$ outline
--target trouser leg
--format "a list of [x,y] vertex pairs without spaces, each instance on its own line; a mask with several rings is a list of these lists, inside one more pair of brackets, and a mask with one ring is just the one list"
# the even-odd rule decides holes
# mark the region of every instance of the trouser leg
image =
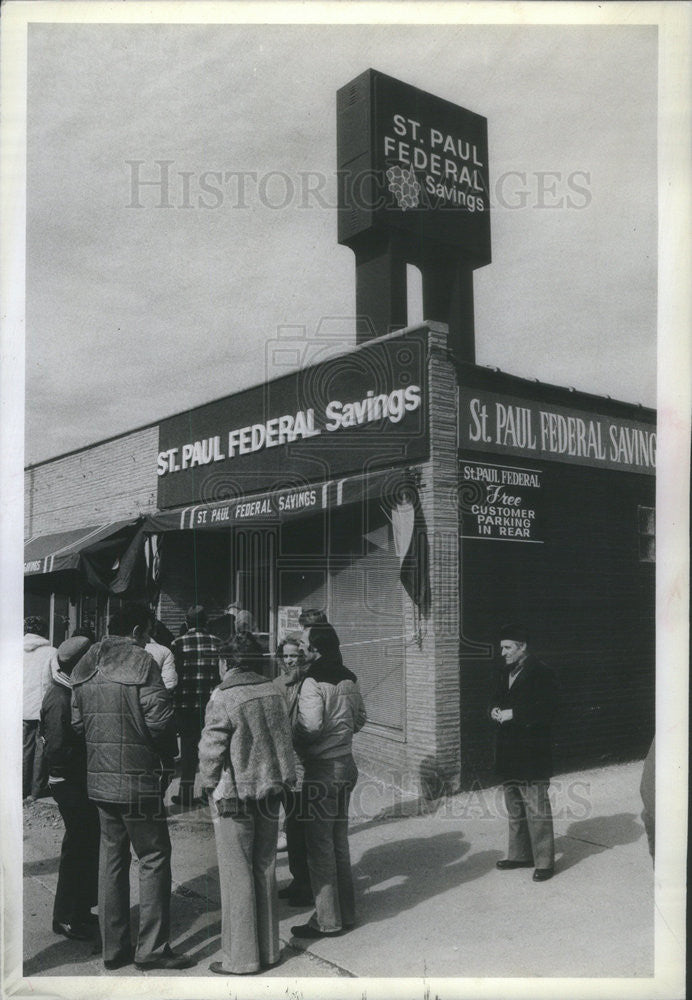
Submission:
[[303,804],[308,816],[305,832],[311,888],[315,899],[315,911],[309,922],[324,932],[338,931],[342,927],[335,847],[335,825],[338,814],[337,791],[334,784],[334,761],[319,761],[307,769],[303,789]]
[[279,941],[278,900],[276,882],[276,849],[280,800],[278,796],[272,795],[252,804],[255,820],[253,852],[253,869],[257,922],[257,934],[260,964],[267,966],[275,964],[279,959],[280,948]]
[[58,805],[65,827],[52,921],[61,923],[80,924],[85,922],[97,900],[99,841],[99,827],[97,810],[87,797],[86,790],[67,781],[62,781],[51,786],[51,791]]
[[289,792],[286,798],[286,832],[289,868],[296,891],[309,892],[310,888],[310,882],[307,859],[307,851],[305,837],[305,819],[302,815],[301,792]]
[[504,795],[509,827],[508,850],[508,859],[514,861],[531,862],[533,859],[531,841],[529,833],[523,797],[518,782],[505,782],[504,787]]
[[23,745],[22,778],[22,797],[26,798],[32,794],[32,790],[34,767],[34,761],[38,728],[38,720],[23,720]]
[[44,744],[42,739],[37,734],[33,763],[31,789],[31,794],[34,800],[48,795],[48,777],[47,770],[44,764]]
[[169,944],[170,930],[171,862],[171,846],[165,811],[161,802],[156,796],[150,800],[144,799],[126,811],[124,821],[133,847],[139,861],[139,925],[135,961],[147,962],[162,954]]
[[113,960],[131,952],[130,921],[130,898],[129,873],[131,860],[129,836],[122,818],[122,811],[128,807],[111,803],[98,803],[100,827],[100,843],[98,893],[99,916],[103,945],[103,960]]
[[192,804],[194,796],[194,788],[195,778],[198,766],[198,746],[202,730],[192,721],[188,721],[180,735],[181,743],[181,770],[180,789],[179,793],[183,804]]
[[334,846],[341,920],[342,926],[347,927],[352,926],[355,922],[355,900],[348,839],[348,811],[351,791],[347,789],[339,794],[337,816],[334,826]]
[[246,812],[233,816],[220,816],[212,799],[210,806],[216,842],[221,890],[223,967],[228,971],[238,974],[254,972],[260,968],[259,949],[257,935],[257,919],[253,867],[254,817]]
[[554,837],[552,813],[548,792],[549,781],[526,782],[522,787],[527,826],[531,844],[535,868],[546,869],[554,869]]

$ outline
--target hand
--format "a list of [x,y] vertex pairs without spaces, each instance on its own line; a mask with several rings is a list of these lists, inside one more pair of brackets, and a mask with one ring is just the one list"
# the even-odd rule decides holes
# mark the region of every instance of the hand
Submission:
[[234,816],[238,816],[243,814],[242,802],[237,798],[233,797],[234,798],[223,798],[215,801],[215,805],[220,816],[225,817]]
[[513,709],[506,709],[504,710],[498,710],[498,716],[497,721],[501,724],[511,721],[513,718]]
[[501,722],[500,716],[502,711],[497,707],[493,707],[490,714],[491,719],[497,722]]

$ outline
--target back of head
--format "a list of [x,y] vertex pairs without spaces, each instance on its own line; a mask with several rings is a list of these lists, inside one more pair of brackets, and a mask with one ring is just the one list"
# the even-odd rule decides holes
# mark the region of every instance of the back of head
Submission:
[[337,633],[330,624],[325,622],[313,625],[308,628],[308,637],[310,645],[319,653],[320,657],[326,660],[333,660],[338,662],[342,662],[339,639]]
[[206,609],[200,605],[196,605],[191,607],[187,610],[185,618],[188,629],[193,629],[204,628],[207,622],[207,616]]
[[31,634],[39,636],[43,638],[48,638],[49,632],[49,626],[45,619],[39,616],[29,616],[24,619],[24,634]]
[[244,631],[235,634],[222,646],[219,652],[220,657],[226,661],[228,669],[234,668],[261,671],[262,663],[262,647],[252,633]]
[[328,625],[328,620],[324,611],[317,609],[306,609],[301,611],[299,618],[299,623],[302,628],[307,629],[314,625]]
[[96,640],[95,634],[93,630],[85,626],[81,626],[73,631],[72,638],[76,638],[80,637],[87,638],[93,644]]
[[109,634],[120,636],[131,636],[135,627],[147,628],[150,618],[150,611],[146,606],[134,603],[126,603],[109,618],[108,626]]
[[92,643],[89,638],[82,636],[74,636],[64,641],[58,648],[57,655],[59,664],[63,673],[70,675],[74,668],[90,647]]

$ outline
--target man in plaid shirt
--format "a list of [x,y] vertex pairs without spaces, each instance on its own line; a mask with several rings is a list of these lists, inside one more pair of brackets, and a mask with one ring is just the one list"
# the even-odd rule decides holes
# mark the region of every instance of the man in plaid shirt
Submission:
[[181,775],[179,795],[173,797],[172,801],[185,807],[194,806],[194,784],[198,763],[198,745],[204,724],[206,706],[212,691],[220,683],[219,662],[220,639],[206,631],[207,617],[204,607],[194,606],[187,611],[186,618],[187,631],[172,642],[172,648],[179,680],[175,693],[179,731],[181,739]]

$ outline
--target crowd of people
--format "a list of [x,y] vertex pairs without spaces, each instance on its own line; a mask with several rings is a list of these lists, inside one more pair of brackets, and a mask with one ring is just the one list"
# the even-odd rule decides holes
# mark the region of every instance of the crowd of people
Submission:
[[[133,963],[139,969],[184,969],[196,964],[191,956],[172,950],[170,943],[171,848],[164,797],[179,763],[181,785],[171,801],[183,810],[207,804],[214,828],[222,906],[222,959],[209,967],[219,975],[249,975],[279,962],[278,896],[297,906],[315,905],[308,922],[291,927],[296,939],[340,934],[355,925],[355,905],[348,840],[348,805],[358,774],[352,753],[352,737],[365,724],[365,709],[355,675],[344,665],[337,633],[320,610],[306,610],[300,617],[300,631],[285,637],[276,653],[282,671],[272,680],[249,614],[236,611],[221,637],[211,633],[204,607],[189,608],[179,637],[166,636],[147,607],[127,603],[108,620],[108,635],[97,643],[93,635],[75,633],[56,649],[48,643],[46,623],[36,616],[25,620],[23,796],[38,798],[43,780],[58,806],[65,826],[53,915],[54,932],[76,940],[101,939],[104,967],[110,971]],[[292,882],[277,893],[276,857],[282,811]],[[130,922],[130,851],[138,857],[139,921],[133,943]],[[196,781],[202,798],[194,799]]]
[[[23,796],[52,795],[65,825],[53,914],[54,933],[79,940],[101,939],[104,967],[110,971],[133,963],[139,969],[186,969],[196,961],[170,947],[171,849],[164,798],[179,764],[180,787],[170,801],[184,810],[207,805],[214,826],[222,915],[222,959],[209,965],[219,975],[251,975],[280,962],[278,898],[295,907],[315,906],[308,922],[291,927],[294,938],[311,939],[341,934],[355,926],[356,915],[348,836],[349,801],[359,773],[352,754],[352,738],[367,721],[356,676],[344,665],[338,635],[321,610],[304,610],[299,619],[300,631],[284,636],[276,651],[277,677],[255,634],[252,616],[232,604],[224,617],[209,623],[203,606],[190,607],[177,639],[143,605],[125,604],[108,621],[108,635],[99,642],[88,629],[77,630],[56,649],[48,643],[48,625],[37,616],[24,619]],[[503,785],[508,824],[508,857],[495,863],[500,872],[532,867],[534,883],[553,878],[556,854],[548,784],[553,773],[551,724],[558,698],[554,672],[530,650],[527,628],[515,622],[500,629],[499,645],[503,666],[496,674],[487,715],[495,730],[495,770]],[[652,860],[654,856],[654,749],[652,745],[642,779],[643,817]],[[130,917],[131,850],[138,857],[139,921],[133,948]],[[276,854],[282,840],[287,850],[291,882],[277,891]]]

